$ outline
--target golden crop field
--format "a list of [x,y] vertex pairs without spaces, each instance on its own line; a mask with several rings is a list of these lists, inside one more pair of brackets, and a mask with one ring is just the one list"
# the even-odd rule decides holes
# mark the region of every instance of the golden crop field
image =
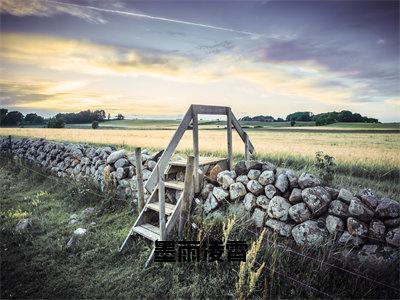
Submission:
[[[322,151],[334,157],[339,161],[350,164],[373,165],[382,165],[400,168],[400,134],[394,134],[333,133],[291,132],[248,131],[251,140],[258,154],[265,154],[314,157],[316,151]],[[60,129],[36,128],[0,128],[0,135],[6,135],[44,138],[52,140],[82,142],[111,145],[111,144],[155,148],[165,148],[175,131],[171,130],[124,130]],[[214,152],[226,151],[226,132],[222,130],[201,130],[199,135],[200,139],[200,150]],[[192,145],[191,131],[187,131],[178,146],[179,150],[191,149]],[[234,133],[234,152],[244,153],[244,146],[238,135]]]

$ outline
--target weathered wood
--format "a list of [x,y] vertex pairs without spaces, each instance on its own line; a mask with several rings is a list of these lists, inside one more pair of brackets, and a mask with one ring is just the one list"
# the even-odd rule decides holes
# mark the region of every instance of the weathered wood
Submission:
[[227,107],[223,106],[219,106],[203,105],[192,105],[193,113],[198,114],[218,115],[225,115]]
[[[163,154],[157,163],[157,165],[160,165],[160,171],[163,173],[168,165],[170,159],[174,152],[177,145],[184,134],[189,125],[192,118],[192,109],[189,109],[186,113],[170,142]],[[152,192],[155,188],[157,184],[157,172],[152,172],[145,186],[147,191]]]
[[165,193],[164,178],[163,174],[160,170],[160,166],[159,165],[157,170],[158,174],[158,179],[159,199],[159,217],[160,237],[161,241],[167,240],[166,239],[166,233],[165,229],[166,224],[165,217]]
[[160,240],[160,237],[159,228],[153,225],[146,223],[148,224],[144,224],[134,227],[134,232],[139,234],[152,241]]
[[233,166],[233,160],[232,141],[232,116],[231,109],[229,108],[226,109],[227,119],[227,143],[228,161],[228,166],[229,170],[231,170]]
[[[244,143],[245,141],[245,137],[246,133],[245,132],[242,128],[239,122],[233,114],[231,116],[231,120],[234,127],[238,133],[241,138]],[[252,155],[254,152],[254,147],[250,140],[249,141],[249,151]]]
[[[165,202],[165,215],[167,215],[167,216],[172,214],[175,208],[175,205],[167,202]],[[154,211],[159,212],[160,208],[160,206],[159,202],[154,202],[146,205],[146,208],[150,209]]]
[[144,195],[143,178],[142,165],[141,148],[139,147],[135,148],[134,155],[135,153],[136,172],[136,176],[138,195],[138,212],[141,212],[143,209],[145,204],[144,201]]
[[196,194],[199,190],[200,183],[199,182],[199,176],[198,172],[199,166],[199,142],[198,121],[198,116],[197,114],[193,113],[192,117],[193,131],[193,145],[194,165],[194,186]]
[[[226,158],[212,157],[199,157],[199,162],[198,166],[200,167],[202,166],[215,164],[226,160]],[[168,164],[171,166],[184,167],[186,167],[187,160],[181,160],[179,161],[172,161]]]
[[178,181],[165,181],[164,184],[166,188],[168,188],[178,190],[184,190],[184,182]]
[[190,213],[191,204],[191,200],[193,189],[193,182],[194,162],[194,158],[193,156],[189,156],[187,160],[187,163],[185,175],[185,186],[183,191],[181,207],[180,211],[179,226],[178,233],[180,240],[183,236],[183,234],[185,226],[188,221]]
[[245,139],[245,160],[248,161],[249,161],[250,157],[249,148],[249,138],[246,132]]

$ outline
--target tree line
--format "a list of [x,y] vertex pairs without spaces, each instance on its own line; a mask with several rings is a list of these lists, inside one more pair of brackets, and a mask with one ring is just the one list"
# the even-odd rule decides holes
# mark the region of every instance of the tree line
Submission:
[[285,119],[279,118],[276,119],[271,116],[266,115],[266,116],[261,115],[253,117],[246,116],[240,119],[242,121],[248,121],[271,122],[290,122],[294,124],[293,122],[299,121],[308,122],[315,121],[317,126],[332,124],[338,122],[353,122],[360,123],[358,122],[367,123],[379,123],[378,119],[362,116],[358,113],[354,113],[350,111],[344,110],[339,112],[330,112],[317,114],[315,115],[311,112],[297,112],[287,115]]
[[119,120],[123,120],[125,117],[121,114],[116,115],[115,118],[111,118],[110,113],[106,114],[105,110],[95,110],[93,111],[89,110],[81,111],[77,113],[59,113],[53,117],[47,119],[34,113],[30,113],[24,116],[21,112],[17,111],[8,111],[8,109],[0,108],[0,126],[13,126],[36,125],[45,125],[50,128],[63,128],[67,124],[84,124],[97,122],[97,127],[99,122],[113,119]]

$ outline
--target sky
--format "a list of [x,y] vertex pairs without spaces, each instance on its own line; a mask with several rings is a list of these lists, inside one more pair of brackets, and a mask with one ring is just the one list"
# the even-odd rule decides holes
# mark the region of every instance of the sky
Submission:
[[24,112],[36,112],[48,117],[58,112],[74,112],[87,109],[104,109],[113,115],[121,113],[128,117],[180,117],[191,103],[230,106],[237,117],[260,114],[281,117],[296,111],[310,111],[317,113],[330,111],[351,110],[384,122],[400,121],[399,1],[165,1],[101,1],[1,0],[0,71],[0,106]]

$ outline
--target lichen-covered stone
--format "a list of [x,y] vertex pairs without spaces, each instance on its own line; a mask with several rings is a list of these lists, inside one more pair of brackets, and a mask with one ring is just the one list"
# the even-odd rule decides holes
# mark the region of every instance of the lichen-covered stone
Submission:
[[289,210],[291,206],[289,202],[284,198],[279,196],[274,196],[269,203],[267,212],[268,212],[269,217],[284,221],[288,220]]
[[302,196],[303,200],[307,205],[311,212],[314,218],[315,217],[320,216],[328,210],[329,204],[331,200],[330,195],[323,187],[319,186],[315,187],[309,188],[307,188],[302,191]]

